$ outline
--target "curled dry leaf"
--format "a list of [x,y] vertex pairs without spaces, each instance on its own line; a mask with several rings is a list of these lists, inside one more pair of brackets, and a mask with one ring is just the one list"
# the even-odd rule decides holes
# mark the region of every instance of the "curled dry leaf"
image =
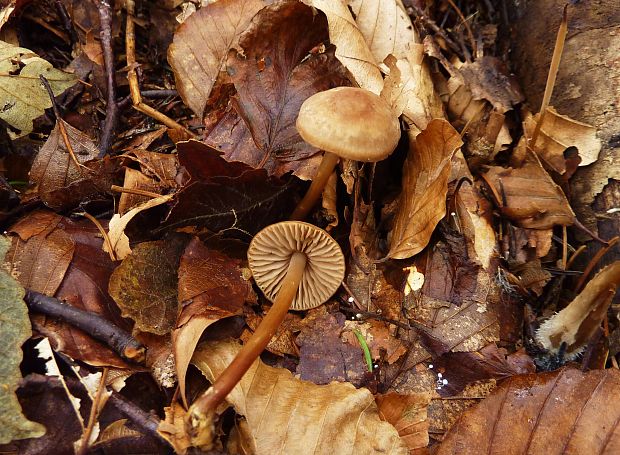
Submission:
[[195,348],[203,332],[207,327],[221,319],[239,314],[245,301],[251,299],[253,293],[251,283],[243,277],[240,260],[231,258],[220,252],[207,248],[198,238],[193,238],[186,247],[180,260],[178,275],[178,301],[183,307],[173,332],[173,344],[177,375],[183,400],[186,401],[185,390],[185,375]]
[[[314,176],[319,157],[309,158],[320,151],[302,140],[294,124],[302,103],[312,94],[335,87],[350,84],[346,70],[333,54],[333,46],[324,51],[320,50],[328,39],[326,18],[311,8],[297,1],[283,0],[262,9],[252,20],[246,31],[239,38],[240,52],[230,51],[227,61],[227,71],[233,81],[237,94],[230,100],[234,110],[224,117],[208,135],[207,142],[222,151],[228,161],[242,161],[255,168],[265,168],[272,175],[280,176],[291,171],[302,179],[309,179]],[[249,129],[252,141],[248,141],[243,129]],[[241,134],[246,140],[240,140],[235,134]]]
[[202,118],[206,104],[212,88],[220,73],[224,68],[228,51],[238,45],[238,39],[240,34],[245,31],[251,19],[266,3],[261,0],[223,0],[207,4],[189,17],[176,31],[173,41],[168,50],[168,60],[173,70],[175,77],[176,86],[182,99],[198,117]]
[[[567,116],[562,115],[549,106],[544,117],[536,143],[535,150],[542,161],[549,165],[552,169],[561,174],[567,172],[565,154],[566,149],[573,146],[577,148],[581,159],[579,166],[589,165],[597,160],[601,147],[601,141],[596,134],[596,127],[574,120]],[[540,118],[540,113],[534,116],[528,115],[524,121],[524,128],[525,136],[531,138],[537,123]]]
[[[21,346],[32,335],[27,306],[23,301],[24,290],[20,285],[8,272],[4,267],[0,265],[0,301],[2,301],[2,318],[0,318],[0,332],[3,340],[0,349],[0,357],[2,361],[0,365],[0,376],[2,380],[2,387],[0,391],[0,444],[5,444],[15,439],[36,438],[45,434],[45,427],[35,422],[29,421],[23,414],[15,392],[21,378],[19,366],[23,357]],[[0,235],[0,262],[4,263],[5,257],[11,243],[7,237]]]
[[571,358],[579,354],[601,323],[620,283],[620,261],[616,261],[598,272],[588,283],[578,296],[564,309],[550,318],[541,325],[536,334],[536,340],[549,351],[557,353],[563,343],[566,343],[566,354]]
[[410,150],[404,164],[401,196],[393,227],[389,239],[390,246],[388,257],[396,259],[403,259],[413,256],[426,247],[437,224],[446,214],[445,202],[451,166],[450,161],[454,153],[463,144],[459,134],[446,120],[434,119],[428,124],[427,128],[412,141]]
[[[123,186],[123,188],[129,189],[146,191],[151,193],[162,194],[163,186],[153,178],[135,169],[129,168],[125,168],[125,176]],[[152,197],[144,195],[131,193],[127,192],[123,192],[119,198],[118,207],[118,214],[122,216],[130,209],[138,205],[149,201]]]
[[503,215],[521,227],[536,229],[547,229],[557,225],[569,226],[573,224],[575,216],[561,188],[555,184],[534,153],[528,150],[521,168],[504,168],[496,166],[490,167],[487,173],[483,174],[484,179],[491,188],[494,197]]
[[72,74],[53,68],[51,64],[38,56],[30,50],[0,41],[0,97],[3,101],[3,108],[0,113],[0,118],[19,131],[18,137],[29,134],[33,128],[33,120],[44,114],[44,110],[51,107],[51,101],[47,92],[40,82],[39,75],[44,75],[49,82],[55,95],[59,95],[77,82],[77,77]]
[[546,455],[615,454],[620,450],[620,434],[617,429],[620,418],[620,407],[609,404],[618,402],[620,398],[620,373],[617,369],[597,370],[585,373],[572,369],[565,369],[551,373],[515,376],[505,381],[488,397],[477,405],[464,412],[448,434],[437,451],[438,455],[461,454],[464,448],[475,448],[478,453],[515,455],[525,453]]
[[[321,386],[295,378],[288,370],[268,366],[257,359],[240,382],[227,397],[227,401],[245,418],[244,425],[240,426],[240,431],[245,433],[245,437],[254,441],[256,454],[306,453],[310,446],[315,454],[362,453],[407,454],[407,448],[392,425],[381,421],[372,395],[365,389],[356,389],[349,383],[333,383]],[[228,341],[201,345],[191,360],[212,382],[232,360],[240,348],[237,343]]]
[[183,236],[174,237],[151,242],[144,242],[136,246],[131,254],[115,269],[110,278],[108,290],[110,294],[122,311],[123,316],[132,318],[140,330],[160,335],[166,334],[174,328],[178,312],[177,291],[177,270],[181,255],[185,247],[186,242]]
[[383,395],[379,394],[375,396],[375,400],[379,409],[379,413],[382,419],[394,425],[400,436],[407,446],[410,452],[427,447],[429,443],[429,422],[427,418],[427,410],[431,397],[429,393],[415,393],[404,395],[391,392]]
[[329,39],[336,47],[336,57],[349,71],[359,86],[380,95],[383,85],[383,79],[377,62],[363,35],[351,14],[346,3],[342,0],[304,0],[304,2],[318,9],[326,15],[329,26]]

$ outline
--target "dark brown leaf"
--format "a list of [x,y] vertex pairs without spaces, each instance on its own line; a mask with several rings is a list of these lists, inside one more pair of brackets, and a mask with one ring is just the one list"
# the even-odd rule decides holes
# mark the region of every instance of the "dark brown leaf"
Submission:
[[[237,93],[232,99],[234,109],[241,119],[232,114],[225,116],[209,135],[207,142],[217,148],[224,142],[234,146],[233,150],[222,148],[227,160],[242,161],[253,167],[264,167],[272,175],[281,176],[290,171],[304,179],[310,179],[314,174],[314,166],[318,165],[317,159],[309,166],[308,158],[319,151],[303,141],[294,126],[299,109],[304,100],[315,93],[338,86],[350,84],[343,66],[334,56],[333,47],[322,53],[313,49],[328,40],[327,23],[325,16],[300,2],[284,0],[263,8],[252,20],[248,28],[238,40],[242,53],[230,52],[227,62],[227,71],[234,83]],[[233,132],[234,127],[249,128],[255,147],[248,141],[239,141],[239,132]],[[245,145],[242,149],[235,146],[240,142]],[[227,135],[236,139],[226,140]]]
[[135,321],[136,327],[143,331],[163,335],[171,331],[174,327],[178,313],[177,288],[177,271],[181,255],[185,247],[186,241],[183,236],[176,236],[163,240],[142,243],[136,246],[131,254],[115,269],[110,278],[109,287],[109,293],[121,309],[123,316],[129,317]]
[[477,453],[500,454],[585,454],[615,454],[620,450],[620,434],[616,431],[620,420],[620,408],[611,404],[620,400],[620,372],[615,369],[590,371],[585,373],[570,368],[551,373],[516,376],[507,380],[482,402],[466,411],[452,428],[439,448],[437,454],[442,455],[463,453],[463,448],[476,448]]

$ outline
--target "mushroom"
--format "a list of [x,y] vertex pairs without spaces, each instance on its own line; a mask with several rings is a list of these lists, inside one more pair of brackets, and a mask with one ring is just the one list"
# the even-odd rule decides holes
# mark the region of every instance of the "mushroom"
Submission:
[[325,231],[313,225],[299,221],[285,221],[268,226],[258,233],[251,242],[248,251],[248,261],[256,283],[273,305],[248,341],[230,364],[203,395],[192,404],[188,413],[188,429],[194,443],[199,446],[209,446],[204,442],[210,439],[204,435],[210,433],[215,410],[240,380],[270,341],[289,309],[298,310],[306,310],[319,306],[335,293],[344,278],[345,267],[344,256],[337,242]]
[[324,156],[308,191],[291,216],[290,220],[301,220],[305,218],[317,201],[340,158],[369,162],[376,162],[384,159],[392,153],[400,138],[400,125],[397,117],[383,98],[365,89],[350,87],[339,87],[317,93],[305,100],[300,109],[296,124],[298,132],[305,141],[314,146],[324,150]]

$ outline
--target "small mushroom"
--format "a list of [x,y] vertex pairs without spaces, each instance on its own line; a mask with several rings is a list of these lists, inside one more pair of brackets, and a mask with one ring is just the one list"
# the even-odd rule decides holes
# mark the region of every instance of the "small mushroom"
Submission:
[[394,114],[385,100],[372,92],[360,88],[348,87],[339,87],[318,93],[305,100],[300,109],[296,124],[298,132],[305,141],[314,146],[324,150],[324,156],[308,191],[291,216],[292,220],[303,220],[316,203],[340,158],[369,162],[376,162],[384,159],[392,153],[400,138],[400,127],[398,119]]
[[200,446],[209,446],[204,442],[210,438],[204,436],[211,430],[215,410],[240,380],[270,341],[289,309],[304,310],[319,306],[335,293],[344,278],[345,267],[344,256],[337,242],[325,231],[313,225],[298,221],[287,221],[271,225],[259,232],[253,239],[248,250],[248,261],[256,283],[273,305],[251,337],[231,363],[222,373],[207,392],[193,403],[188,413],[188,429],[194,443]]

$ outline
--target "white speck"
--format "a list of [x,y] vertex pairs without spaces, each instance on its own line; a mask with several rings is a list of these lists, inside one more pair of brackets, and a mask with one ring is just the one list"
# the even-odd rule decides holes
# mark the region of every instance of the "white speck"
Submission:
[[360,313],[357,313],[355,316],[355,318],[360,319],[364,318],[362,317],[364,316]]
[[442,381],[443,385],[447,385],[448,384],[448,380],[447,379],[443,379]]
[[433,367],[433,364],[429,364],[428,367],[429,369],[433,369],[434,365]]
[[353,322],[355,320],[355,316],[352,316],[351,319]]
[[454,212],[449,213],[452,214],[450,215],[454,217],[455,215],[456,217],[456,213]]
[[439,378],[442,378],[442,373],[439,373],[437,374]]
[[352,296],[348,298],[348,302],[350,303],[354,302],[354,298]]
[[375,364],[373,365],[375,369],[379,368],[379,365],[377,364]]

